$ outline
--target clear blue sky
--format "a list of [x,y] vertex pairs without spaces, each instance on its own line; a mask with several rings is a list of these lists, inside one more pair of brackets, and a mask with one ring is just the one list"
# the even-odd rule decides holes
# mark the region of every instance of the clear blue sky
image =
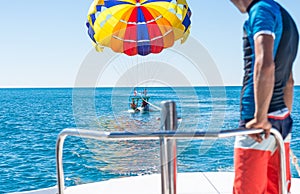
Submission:
[[[70,87],[74,86],[75,78],[83,60],[92,47],[89,39],[87,35],[85,25],[87,12],[93,0],[46,0],[42,1],[30,0],[18,0],[14,1],[8,0],[1,0],[0,13],[1,34],[0,39],[0,87]],[[224,81],[225,85],[241,85],[243,67],[242,60],[242,24],[247,15],[242,15],[232,4],[229,0],[188,0],[193,13],[192,18],[192,26],[191,35],[200,41],[213,58],[217,65]],[[298,26],[300,27],[300,1],[296,0],[277,0],[287,8],[295,19]],[[296,84],[300,84],[300,61],[299,52],[294,68],[294,72]]]

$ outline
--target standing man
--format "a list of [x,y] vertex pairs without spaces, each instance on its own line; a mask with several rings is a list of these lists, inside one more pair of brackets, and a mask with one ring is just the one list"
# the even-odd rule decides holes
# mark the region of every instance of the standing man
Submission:
[[271,126],[281,133],[285,143],[287,166],[287,181],[288,189],[290,189],[291,179],[289,156],[289,145],[291,137],[292,121],[290,114],[292,109],[293,89],[293,84],[292,66],[297,53],[299,35],[295,24],[293,20],[286,10],[273,0],[231,0],[234,5],[243,13],[248,13],[248,19],[244,25],[244,70],[245,70],[241,95],[241,110],[240,127],[253,128],[259,128],[265,130],[265,135],[257,134],[249,136],[240,136],[236,138],[235,147],[235,174],[233,194],[280,194],[279,180],[280,166],[278,149],[276,149],[276,140],[270,133]]

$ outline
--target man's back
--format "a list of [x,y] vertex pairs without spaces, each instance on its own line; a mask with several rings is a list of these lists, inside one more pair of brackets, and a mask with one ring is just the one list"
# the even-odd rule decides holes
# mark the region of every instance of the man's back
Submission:
[[255,60],[254,49],[254,39],[261,34],[271,34],[274,38],[274,45],[273,54],[275,65],[275,81],[273,93],[268,113],[285,108],[284,97],[283,91],[292,69],[292,65],[295,59],[297,52],[299,35],[298,34],[297,28],[293,20],[283,7],[272,0],[261,0],[250,6],[248,10],[249,15],[249,19],[245,22],[244,29],[245,34],[244,39],[244,67],[245,71],[242,91],[241,96],[241,120],[252,119],[255,111],[254,103],[254,64]]

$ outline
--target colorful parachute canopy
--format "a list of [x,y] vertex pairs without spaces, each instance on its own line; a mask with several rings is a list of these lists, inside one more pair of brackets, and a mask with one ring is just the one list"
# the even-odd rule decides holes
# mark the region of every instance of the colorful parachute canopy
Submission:
[[181,39],[182,44],[187,38],[190,31],[191,19],[190,21],[191,12],[187,4],[186,0],[94,0],[94,1],[89,10],[87,23],[88,33],[98,51],[100,51],[105,47],[110,47],[113,51],[126,54],[130,56],[137,55],[147,55],[151,53],[159,53],[165,48],[171,47],[175,41]]

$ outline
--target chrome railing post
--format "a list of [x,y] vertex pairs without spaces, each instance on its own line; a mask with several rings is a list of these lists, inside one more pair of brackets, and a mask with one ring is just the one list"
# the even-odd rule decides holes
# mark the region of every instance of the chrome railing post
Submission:
[[271,131],[271,132],[274,136],[277,142],[279,154],[280,156],[280,170],[281,170],[280,174],[279,183],[280,189],[282,194],[287,194],[287,187],[286,170],[286,158],[284,142],[282,136],[278,130],[272,128]]
[[[169,139],[164,137],[160,137],[160,142],[161,176],[161,184],[162,194],[176,194],[176,183],[177,169],[176,146],[176,140],[174,139]],[[171,101],[163,101],[161,104],[162,107],[161,112],[161,128],[160,126],[161,131],[165,130],[166,131],[176,131],[177,129],[177,117],[176,106],[175,102]]]
[[57,139],[56,146],[56,162],[57,178],[58,192],[59,194],[63,194],[64,192],[64,177],[63,164],[62,160],[63,156],[63,147],[64,141],[67,136],[67,135],[62,133],[60,134],[59,134]]

